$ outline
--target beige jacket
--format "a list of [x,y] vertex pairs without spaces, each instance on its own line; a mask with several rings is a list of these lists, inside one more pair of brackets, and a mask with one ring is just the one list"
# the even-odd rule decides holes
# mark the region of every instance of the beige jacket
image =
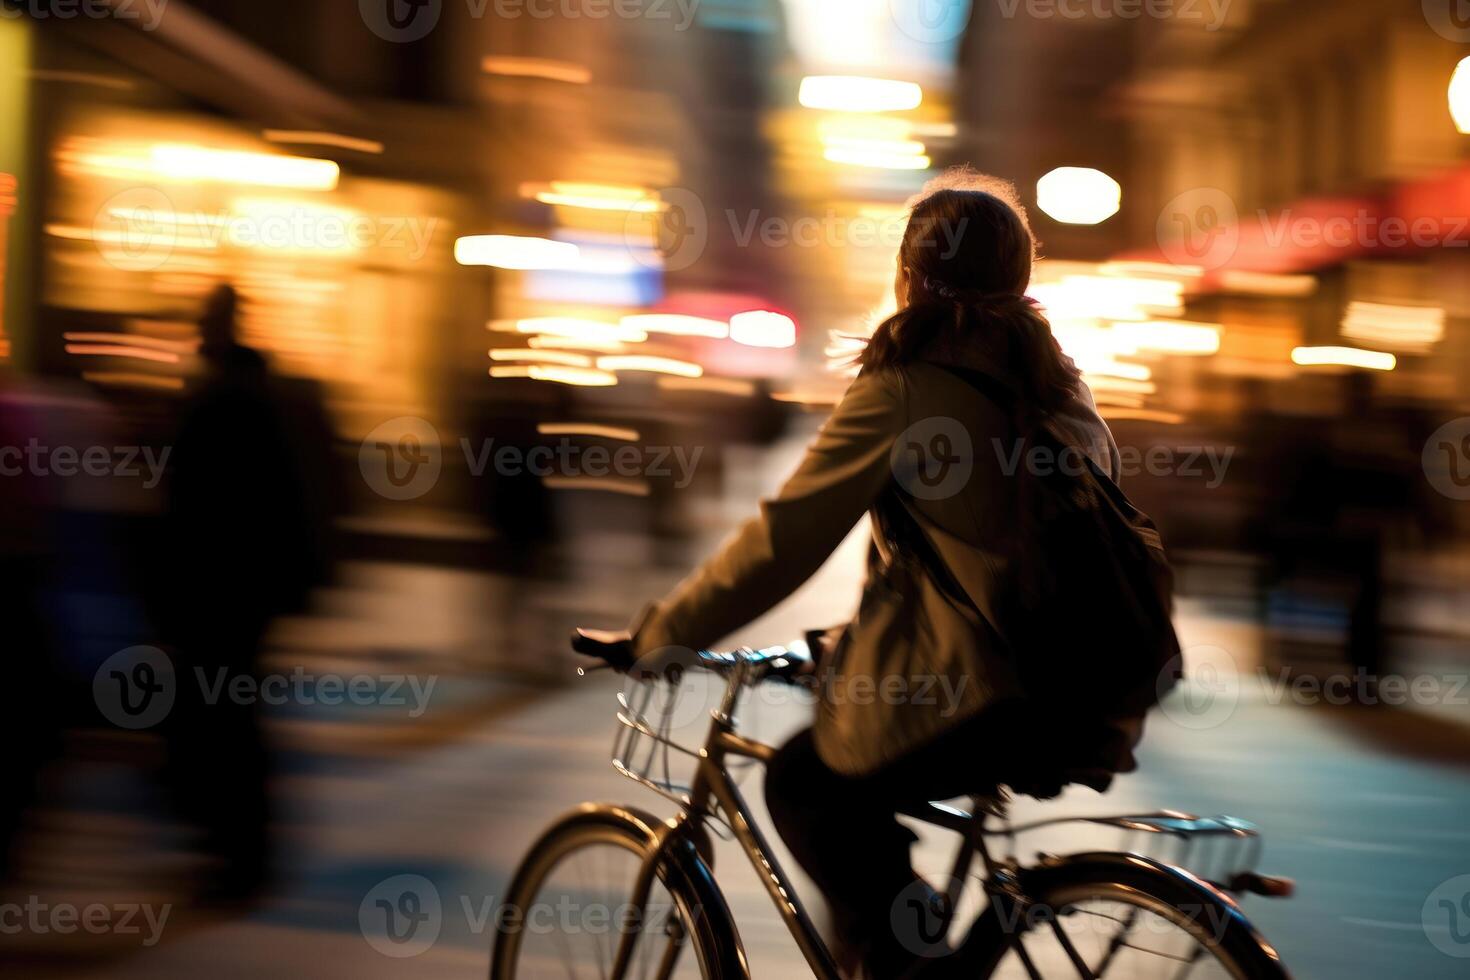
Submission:
[[[1006,413],[973,387],[931,362],[920,360],[901,367],[862,373],[851,385],[784,486],[705,563],[645,613],[634,632],[639,656],[670,646],[704,649],[769,610],[803,584],[825,561],[861,517],[898,481],[954,576],[974,595],[993,588],[985,579],[997,574],[993,558],[1013,522],[1011,506],[1016,440]],[[894,617],[859,615],[846,629],[845,643],[920,644],[930,669],[948,673],[964,694],[961,710],[896,731],[891,723],[877,721],[886,731],[865,730],[861,712],[849,712],[848,733],[818,721],[818,747],[828,764],[846,771],[868,770],[1013,689],[998,637],[982,623],[975,627],[951,616],[931,615],[915,600]],[[1120,470],[1117,446],[1085,388],[1074,410],[1058,421],[1072,443],[1112,476]],[[875,545],[864,609],[869,606],[888,553],[875,518]],[[986,370],[984,361],[972,356],[961,365]],[[862,635],[881,628],[881,638]]]

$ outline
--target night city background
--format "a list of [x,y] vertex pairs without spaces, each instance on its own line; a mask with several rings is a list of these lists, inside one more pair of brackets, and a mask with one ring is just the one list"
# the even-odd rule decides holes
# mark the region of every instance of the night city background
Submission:
[[[1291,901],[1246,900],[1246,910],[1298,978],[1463,978],[1470,963],[1470,122],[1470,16],[1453,0],[0,0],[0,566],[6,691],[0,768],[0,961],[15,978],[475,977],[489,969],[492,909],[538,829],[583,799],[670,809],[608,766],[620,677],[577,677],[571,627],[623,628],[778,487],[851,378],[840,355],[889,311],[906,198],[943,167],[965,163],[1016,183],[1044,252],[1031,287],[1122,446],[1126,492],[1159,522],[1179,576],[1178,622],[1189,678],[1151,717],[1139,768],[1103,796],[1076,786],[1055,802],[1016,801],[1015,817],[1177,810],[1253,820],[1265,835],[1262,869],[1297,881]],[[727,641],[767,646],[850,617],[860,590],[866,521],[799,594]],[[801,977],[807,968],[732,842],[717,841],[717,861],[755,977]],[[263,419],[195,398],[227,322],[280,410]],[[434,892],[433,939],[405,947],[384,940],[374,910],[405,874]],[[807,723],[808,701],[755,698],[743,730],[773,742]],[[256,688],[223,693],[187,653],[203,644],[254,665]],[[1120,842],[1092,828],[1026,847],[1067,851]],[[925,835],[918,866],[944,870],[952,843]],[[701,687],[684,719],[696,742],[709,696]],[[168,695],[139,702],[128,682]]]

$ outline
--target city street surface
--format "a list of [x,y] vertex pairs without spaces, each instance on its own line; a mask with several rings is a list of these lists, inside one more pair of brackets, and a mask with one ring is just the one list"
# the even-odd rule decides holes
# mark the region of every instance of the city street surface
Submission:
[[[511,681],[466,665],[487,638],[471,610],[498,584],[476,574],[368,563],[351,570],[340,595],[326,599],[326,615],[289,625],[276,643],[317,671],[442,670],[427,711],[411,719],[404,708],[292,710],[273,723],[284,761],[286,875],[273,897],[249,914],[231,916],[191,911],[186,898],[119,887],[110,902],[175,903],[156,946],[118,934],[59,960],[46,956],[56,937],[21,937],[37,955],[33,976],[254,978],[277,975],[352,978],[472,978],[488,971],[491,915],[521,854],[549,820],[583,800],[627,801],[664,816],[671,806],[614,773],[608,762],[618,678],[604,672],[570,683]],[[1261,631],[1229,606],[1187,600],[1179,621],[1198,681],[1152,718],[1138,773],[1123,777],[1106,797],[1079,788],[1048,804],[1019,801],[1014,817],[1140,812],[1164,807],[1254,820],[1267,836],[1262,871],[1296,878],[1299,894],[1288,902],[1248,898],[1246,910],[1299,978],[1464,977],[1465,925],[1437,900],[1459,901],[1469,887],[1439,886],[1470,871],[1470,730],[1459,713],[1298,705],[1259,670]],[[62,901],[72,879],[165,880],[168,864],[140,815],[80,808],[53,820],[36,870],[40,896]],[[676,567],[658,569],[640,536],[607,532],[580,536],[587,577],[545,590],[537,606],[549,620],[615,622],[680,574]],[[805,966],[738,849],[720,839],[716,862],[756,978],[800,977]],[[805,626],[839,620],[855,600],[861,529],[797,597],[735,638],[752,643],[786,640]],[[439,896],[438,940],[412,959],[384,956],[376,888],[398,875],[422,875]],[[759,472],[697,517],[707,530],[695,547],[715,542],[746,501],[781,473],[788,451],[732,473]],[[744,712],[746,731],[776,742],[802,724],[808,708],[767,692]],[[1122,845],[1116,832],[1072,827],[1037,835],[1021,845],[1023,855]],[[147,789],[119,790],[137,777],[97,760],[73,775],[82,794],[148,801]],[[698,740],[713,688],[695,681],[679,715],[686,739]],[[915,852],[919,869],[942,874],[950,862],[950,841],[934,833]],[[525,649],[523,657],[546,656],[542,676],[570,677],[571,656]],[[741,784],[759,802],[760,776],[751,770]],[[334,623],[333,603],[358,612]]]

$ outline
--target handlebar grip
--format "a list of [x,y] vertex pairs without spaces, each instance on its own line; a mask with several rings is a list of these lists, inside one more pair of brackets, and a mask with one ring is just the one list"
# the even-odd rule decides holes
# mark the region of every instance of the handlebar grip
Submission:
[[609,666],[620,672],[626,672],[633,666],[635,659],[632,639],[628,634],[584,629],[578,628],[571,635],[571,647],[576,653],[602,660]]

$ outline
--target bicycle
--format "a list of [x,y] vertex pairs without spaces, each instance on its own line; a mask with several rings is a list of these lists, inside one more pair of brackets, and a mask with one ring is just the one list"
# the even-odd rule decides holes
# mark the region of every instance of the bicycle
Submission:
[[[694,663],[724,676],[725,688],[702,749],[679,745],[669,737],[672,697],[655,725],[646,716],[654,685],[642,685],[646,695],[621,693],[612,762],[619,772],[677,804],[681,812],[667,821],[626,805],[586,803],[556,821],[531,848],[514,875],[492,950],[491,980],[547,976],[612,978],[697,976],[710,980],[748,978],[751,974],[735,923],[714,875],[710,824],[727,828],[747,856],[816,979],[841,980],[842,975],[732,778],[727,759],[769,762],[776,749],[739,734],[734,716],[745,690],[764,681],[798,682],[812,664],[804,643],[781,647],[698,653]],[[1276,952],[1244,917],[1238,895],[1290,896],[1291,882],[1254,873],[1262,841],[1253,825],[1229,817],[1201,818],[1171,811],[1114,817],[1060,818],[1011,827],[1003,797],[976,797],[973,812],[936,802],[904,815],[959,835],[960,843],[947,888],[896,903],[896,924],[912,913],[919,977],[1082,977],[1229,977],[1235,980],[1286,980],[1289,975]],[[1128,851],[1043,855],[1027,866],[1014,857],[1018,834],[1071,822],[1085,822],[1182,842],[1174,864]],[[987,905],[957,943],[950,942],[963,887],[977,857]],[[1240,867],[1208,880],[1179,867],[1199,840],[1219,842],[1222,870],[1241,854]],[[688,787],[670,779],[670,751],[694,758],[695,775]],[[573,645],[625,668],[628,656],[584,637]],[[1009,854],[997,855],[989,845],[996,837],[1010,840]],[[590,872],[602,873],[602,888],[589,883]]]

